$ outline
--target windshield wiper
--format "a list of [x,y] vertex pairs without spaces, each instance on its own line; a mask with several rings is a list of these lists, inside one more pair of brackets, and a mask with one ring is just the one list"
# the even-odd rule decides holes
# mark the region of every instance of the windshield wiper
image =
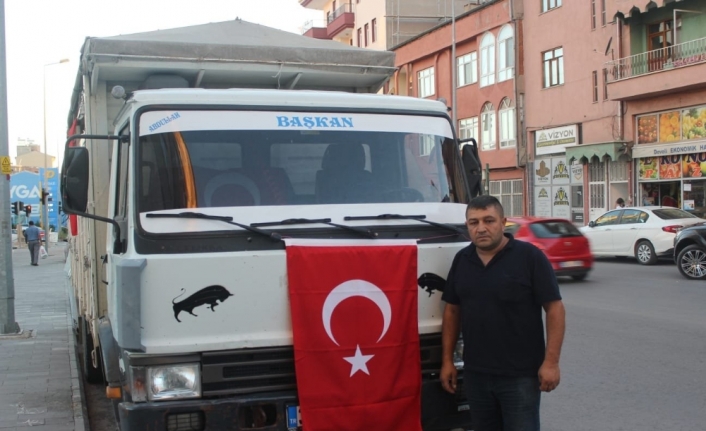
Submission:
[[454,232],[465,237],[468,233],[464,230],[454,226],[427,220],[425,215],[411,215],[389,214],[382,214],[375,216],[347,216],[343,219],[347,221],[366,220],[414,220],[447,230]]
[[324,224],[345,230],[352,232],[370,239],[374,239],[379,235],[378,234],[367,229],[363,229],[349,226],[332,223],[330,218],[318,219],[294,218],[279,221],[255,223],[249,225],[255,228],[258,227],[303,224]]
[[232,217],[228,216],[222,216],[210,215],[202,213],[192,212],[180,212],[182,213],[171,214],[149,213],[145,216],[148,218],[179,218],[198,219],[215,220],[224,222],[241,228],[250,232],[265,236],[276,241],[281,241],[282,239],[281,235],[276,232],[270,232],[251,226],[245,225],[240,223],[234,222]]

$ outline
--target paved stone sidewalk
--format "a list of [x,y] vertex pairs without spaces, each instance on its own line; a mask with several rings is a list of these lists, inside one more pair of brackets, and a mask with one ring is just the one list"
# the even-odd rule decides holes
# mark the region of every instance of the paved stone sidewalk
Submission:
[[70,323],[70,313],[64,273],[64,243],[59,243],[51,248],[49,257],[41,259],[37,267],[31,266],[29,253],[26,248],[13,250],[13,261],[16,320],[23,331],[23,337],[0,337],[0,431],[35,429],[57,431],[85,431],[85,426],[80,384],[74,345],[74,339]]

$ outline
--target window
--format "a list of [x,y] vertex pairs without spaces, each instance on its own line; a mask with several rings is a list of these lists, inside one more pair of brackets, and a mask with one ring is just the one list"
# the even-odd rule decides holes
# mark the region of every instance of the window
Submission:
[[364,33],[364,38],[365,46],[367,47],[369,43],[370,31],[369,24],[366,23],[364,26],[365,34]]
[[623,212],[620,223],[623,224],[629,224],[644,223],[647,219],[647,214],[639,210],[633,209],[625,209]]
[[600,0],[601,2],[601,22],[602,26],[605,26],[607,22],[606,15],[606,0]]
[[593,71],[592,74],[593,100],[594,103],[598,102],[598,76],[597,71]]
[[498,83],[513,78],[515,57],[513,28],[507,25],[501,29],[498,39]]
[[667,49],[673,45],[673,24],[672,19],[654,23],[648,25],[648,50],[656,52],[650,52],[648,56],[648,68],[650,72],[664,69],[663,68],[664,63],[669,59],[672,49]]
[[563,58],[563,48],[557,48],[543,53],[544,81],[544,88],[548,88],[550,87],[564,84],[564,71],[563,67],[564,63]]
[[602,72],[603,76],[603,100],[608,100],[608,85],[607,87],[608,79],[608,71],[605,67]]
[[495,82],[495,40],[493,35],[489,33],[486,33],[481,42],[481,73],[480,86],[482,87],[490,85]]
[[596,219],[595,224],[596,227],[610,225],[617,224],[619,216],[622,210],[615,210],[607,213]]
[[493,105],[490,103],[486,103],[482,109],[481,118],[481,145],[483,150],[488,150],[495,149],[496,145],[495,120],[495,114]]
[[430,135],[422,135],[420,137],[419,156],[427,156],[431,155],[435,144],[434,136]]
[[478,117],[470,117],[472,118],[461,119],[459,122],[459,139],[463,140],[473,138],[478,140]]
[[596,0],[591,0],[591,29],[595,29],[596,27]]
[[363,29],[359,28],[357,30],[357,45],[358,47],[362,47],[362,30]]
[[504,181],[490,181],[490,192],[489,194],[497,198],[501,202],[506,217],[523,216],[523,184],[522,180],[506,180]]
[[477,60],[477,53],[475,51],[457,58],[457,73],[458,87],[464,86],[469,84],[476,83],[478,79]]
[[542,0],[542,12],[546,12],[550,10],[561,6],[562,4],[562,0]]
[[377,24],[376,19],[372,19],[371,23],[372,31],[372,35],[371,33],[372,38],[371,39],[372,43],[375,43],[377,39]]
[[510,99],[506,98],[502,102],[499,109],[500,125],[500,147],[505,148],[514,147],[516,144],[515,110]]
[[434,69],[435,68],[431,67],[418,72],[418,94],[420,98],[423,98],[431,96],[435,94]]
[[570,222],[556,221],[548,221],[546,222],[539,222],[530,224],[529,228],[537,238],[555,238],[578,237],[582,236],[581,232]]

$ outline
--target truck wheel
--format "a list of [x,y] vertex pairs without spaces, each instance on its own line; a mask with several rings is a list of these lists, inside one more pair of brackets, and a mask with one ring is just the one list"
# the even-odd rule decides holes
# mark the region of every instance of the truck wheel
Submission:
[[692,280],[702,280],[706,279],[706,250],[697,245],[689,245],[682,250],[678,255],[677,260],[677,266],[680,273],[686,278]]
[[93,338],[88,329],[88,325],[83,318],[80,327],[80,340],[81,352],[80,356],[82,372],[86,381],[89,383],[103,383],[103,378],[100,354],[100,349],[95,353],[99,356],[97,357],[98,367],[93,367],[91,356],[91,353],[94,347]]
[[640,242],[639,242],[635,248],[635,256],[639,263],[646,265],[651,265],[657,262],[657,257],[654,248],[650,241],[645,240]]

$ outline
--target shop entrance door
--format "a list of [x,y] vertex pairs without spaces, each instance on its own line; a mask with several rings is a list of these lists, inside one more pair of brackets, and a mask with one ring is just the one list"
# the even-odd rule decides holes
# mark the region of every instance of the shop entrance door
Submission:
[[608,210],[607,202],[606,183],[606,164],[598,159],[594,159],[588,164],[589,170],[589,220],[594,220]]

